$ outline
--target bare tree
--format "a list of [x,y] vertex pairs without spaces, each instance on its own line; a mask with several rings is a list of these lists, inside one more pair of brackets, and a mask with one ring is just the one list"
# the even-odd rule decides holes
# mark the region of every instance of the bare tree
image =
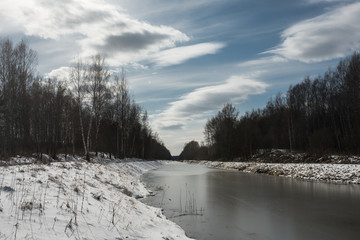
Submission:
[[110,73],[104,59],[101,55],[98,54],[92,58],[92,61],[88,71],[88,77],[87,75],[88,85],[88,89],[90,96],[91,112],[93,113],[95,122],[95,144],[96,156],[98,153],[98,148],[97,150],[98,140],[98,136],[100,128],[101,121],[103,118],[105,110],[105,106],[108,104],[111,97],[110,91],[107,86],[110,78]]
[[114,89],[115,93],[114,92],[115,98],[115,120],[117,123],[117,156],[123,158],[127,155],[125,151],[126,147],[125,144],[127,140],[127,135],[128,121],[130,110],[130,98],[129,94],[126,79],[125,72],[123,69],[120,76],[116,75],[115,78],[115,85]]
[[4,150],[6,145],[9,147],[11,152],[15,152],[15,145],[25,151],[30,144],[30,133],[29,116],[30,102],[29,89],[33,81],[33,77],[37,61],[36,53],[28,47],[27,43],[23,40],[15,46],[14,45],[11,40],[8,39],[0,41],[0,74],[1,96],[1,108],[3,120],[3,132],[4,136],[7,136],[7,143],[4,142]]
[[76,103],[78,108],[78,112],[80,125],[81,134],[84,150],[87,160],[91,159],[90,158],[89,154],[90,142],[90,134],[92,122],[92,119],[90,120],[87,134],[85,135],[83,111],[86,93],[86,84],[87,74],[86,67],[83,63],[80,57],[78,57],[75,62],[70,69],[70,82],[72,89],[74,93]]

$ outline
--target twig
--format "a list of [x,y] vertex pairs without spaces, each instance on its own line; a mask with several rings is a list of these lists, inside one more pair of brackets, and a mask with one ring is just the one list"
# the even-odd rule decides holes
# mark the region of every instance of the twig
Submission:
[[81,209],[81,213],[83,211],[83,207],[85,195],[85,169],[84,169],[83,184],[83,193],[82,200]]

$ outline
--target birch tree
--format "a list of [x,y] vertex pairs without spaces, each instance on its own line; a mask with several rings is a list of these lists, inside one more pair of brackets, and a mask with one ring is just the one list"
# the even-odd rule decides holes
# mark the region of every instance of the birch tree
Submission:
[[92,61],[89,69],[87,78],[88,82],[88,89],[90,96],[91,111],[94,116],[95,124],[95,145],[96,155],[99,153],[97,148],[98,142],[98,136],[101,122],[103,118],[105,110],[105,106],[108,104],[111,97],[110,91],[107,86],[110,78],[110,73],[106,64],[105,59],[98,54],[92,58]]
[[70,75],[69,77],[71,86],[74,93],[75,100],[78,108],[78,111],[80,126],[81,135],[84,149],[84,154],[86,155],[86,159],[89,160],[90,158],[89,154],[90,142],[90,135],[92,120],[90,120],[88,130],[86,135],[84,125],[83,109],[85,100],[86,92],[86,67],[83,63],[80,57],[78,57],[75,62],[70,69]]

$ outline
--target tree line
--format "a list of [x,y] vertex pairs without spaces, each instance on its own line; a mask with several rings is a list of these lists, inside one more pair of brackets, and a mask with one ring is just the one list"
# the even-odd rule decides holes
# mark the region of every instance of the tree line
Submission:
[[11,39],[2,39],[0,45],[0,153],[3,158],[19,154],[24,155],[45,153],[54,157],[59,153],[72,154],[84,154],[88,160],[91,152],[95,153],[104,152],[119,158],[134,157],[148,159],[170,159],[171,155],[159,138],[151,129],[149,125],[147,112],[140,107],[130,95],[124,70],[120,73],[114,73],[110,71],[105,58],[100,55],[93,56],[90,61],[84,62],[79,58],[71,65],[68,78],[60,81],[54,78],[47,78],[37,75],[37,53],[23,40],[16,44]]
[[[260,149],[287,149],[291,151],[308,151],[322,153],[326,152],[359,154],[360,150],[360,53],[354,53],[351,57],[341,60],[335,69],[330,69],[323,74],[313,78],[307,77],[300,83],[290,86],[286,94],[279,93],[269,100],[265,108],[249,111],[239,118],[239,113],[232,104],[227,104],[214,116],[207,120],[204,131],[208,159],[222,159],[231,160],[235,158],[246,158],[253,154]],[[197,151],[201,148],[191,154],[199,159],[204,158],[203,149],[201,154]],[[187,143],[184,148],[190,149]]]

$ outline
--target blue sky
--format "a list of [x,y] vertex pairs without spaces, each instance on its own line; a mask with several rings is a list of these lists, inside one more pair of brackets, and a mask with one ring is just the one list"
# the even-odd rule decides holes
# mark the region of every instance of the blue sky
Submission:
[[349,55],[360,49],[360,2],[351,0],[299,0],[295,1],[281,0],[196,0],[72,0],[56,1],[34,0],[21,1],[13,0],[1,0],[0,5],[0,35],[17,40],[25,37],[33,49],[38,52],[39,60],[38,70],[41,75],[55,76],[63,80],[68,74],[68,68],[76,55],[86,59],[97,53],[103,54],[114,71],[125,67],[131,92],[138,103],[148,111],[153,130],[157,132],[173,155],[179,154],[185,143],[192,140],[203,141],[203,129],[207,119],[215,114],[228,102],[233,103],[242,114],[255,108],[264,107],[267,101],[278,92],[285,93],[290,85],[298,83],[306,76],[315,76],[323,73],[330,67],[335,67],[339,59]]

